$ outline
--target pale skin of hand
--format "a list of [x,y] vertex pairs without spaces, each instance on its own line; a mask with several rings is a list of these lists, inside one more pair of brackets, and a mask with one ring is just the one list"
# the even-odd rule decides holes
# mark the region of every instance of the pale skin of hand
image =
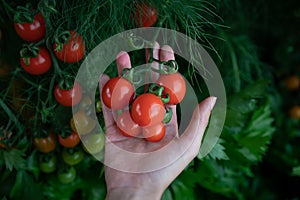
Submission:
[[[141,173],[132,173],[120,171],[106,166],[105,169],[105,176],[107,188],[106,200],[130,200],[138,199],[151,200],[160,199],[164,191],[171,183],[198,154],[200,147],[203,135],[208,123],[211,111],[215,105],[216,99],[215,97],[208,97],[200,103],[194,112],[190,123],[184,132],[182,136],[178,137],[178,129],[176,111],[176,107],[174,106],[170,107],[174,113],[171,121],[166,126],[166,135],[162,141],[157,143],[148,142],[140,138],[130,138],[122,136],[119,132],[116,126],[112,111],[103,105],[103,110],[106,129],[106,137],[113,143],[121,148],[125,149],[132,152],[149,152],[154,151],[167,144],[171,140],[176,140],[176,143],[170,151],[170,155],[160,155],[163,156],[169,156],[175,154],[178,148],[191,144],[185,152],[179,158],[169,165],[163,168],[149,172]],[[174,60],[174,53],[170,46],[162,46],[161,49],[158,43],[155,43],[153,50],[153,57],[162,61]],[[121,52],[117,57],[118,72],[120,73],[122,69],[131,67],[130,58],[126,52]],[[109,76],[103,75],[100,80],[100,89],[109,80]],[[141,162],[133,163],[132,162],[126,163],[126,158],[122,164],[127,165],[134,165],[137,169]],[[107,145],[105,148],[105,157],[115,157],[114,153],[108,152]],[[149,56],[149,53],[146,49],[146,61]],[[154,79],[158,77],[153,74]]]

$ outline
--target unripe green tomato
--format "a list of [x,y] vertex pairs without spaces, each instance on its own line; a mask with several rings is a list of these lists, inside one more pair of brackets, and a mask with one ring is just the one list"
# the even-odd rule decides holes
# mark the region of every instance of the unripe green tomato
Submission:
[[77,164],[81,162],[83,159],[84,155],[82,150],[81,149],[77,149],[73,151],[75,152],[70,152],[70,150],[64,149],[62,153],[62,157],[65,163],[67,163],[67,164],[72,166]]
[[56,165],[57,161],[55,156],[53,154],[52,156],[48,158],[45,160],[42,158],[39,162],[39,168],[42,172],[46,173],[50,173],[55,171],[56,169]]
[[103,148],[105,143],[105,137],[104,133],[98,133],[96,134],[89,134],[85,136],[82,140],[83,146],[86,151],[91,154],[95,154],[100,152]]
[[70,183],[74,181],[76,177],[76,171],[74,167],[68,167],[70,168],[60,171],[57,175],[57,177],[60,182],[64,184],[66,184]]

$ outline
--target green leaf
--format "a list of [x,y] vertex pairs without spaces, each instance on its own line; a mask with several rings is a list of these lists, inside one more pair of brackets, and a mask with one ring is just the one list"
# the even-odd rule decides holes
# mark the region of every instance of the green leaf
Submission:
[[11,149],[7,151],[2,151],[4,161],[7,169],[9,169],[11,172],[13,169],[14,168],[18,170],[23,169],[24,169],[26,165],[26,162],[24,158],[23,158],[25,155],[25,153],[17,149]]
[[225,148],[221,143],[225,141],[221,139],[219,139],[213,148],[208,155],[210,158],[220,160],[228,160],[229,158],[225,152]]
[[42,200],[43,198],[41,191],[42,191],[39,185],[33,181],[32,176],[27,173],[27,172],[23,170],[19,170],[17,173],[15,183],[11,191],[10,192],[10,198],[15,199],[27,199]]
[[292,170],[292,176],[300,176],[300,166],[296,166],[298,167],[294,167]]
[[164,192],[161,198],[161,200],[173,200],[172,194],[169,188],[167,188]]
[[176,179],[171,185],[171,190],[173,193],[174,199],[177,200],[190,200],[195,199],[193,188],[187,187],[183,182],[178,179]]
[[31,172],[31,174],[32,172],[34,176],[37,180],[38,179],[40,170],[39,171],[38,162],[37,156],[37,152],[36,150],[32,152],[27,159],[27,170]]

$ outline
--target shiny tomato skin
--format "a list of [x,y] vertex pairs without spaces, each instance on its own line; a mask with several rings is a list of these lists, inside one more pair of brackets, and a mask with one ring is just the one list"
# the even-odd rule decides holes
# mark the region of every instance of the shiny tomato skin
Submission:
[[70,121],[70,125],[72,130],[80,135],[85,135],[89,133],[95,128],[96,124],[96,120],[95,120],[86,114],[86,112],[82,110],[80,110],[74,114]]
[[84,57],[85,51],[85,44],[83,39],[81,35],[80,35],[76,32],[72,30],[69,31],[71,35],[69,39],[66,43],[63,44],[62,49],[57,49],[58,46],[55,42],[53,45],[54,52],[57,58],[62,61],[68,63],[74,63],[79,61]]
[[160,122],[161,123],[155,124],[151,126],[144,127],[142,133],[143,131],[143,135],[145,139],[146,140],[152,142],[158,142],[162,140],[165,135],[165,126],[164,124]]
[[136,98],[133,103],[132,105],[131,112],[132,119],[140,126],[144,127],[145,126],[150,126],[158,123],[162,121],[166,112],[165,108],[163,103],[159,97],[153,94],[148,93],[144,93]]
[[60,133],[58,136],[58,140],[61,145],[67,148],[71,148],[74,147],[79,144],[80,140],[80,139],[79,135],[75,132],[72,132],[71,135],[70,135],[65,138],[62,137]]
[[62,157],[65,163],[71,166],[76,165],[82,161],[84,157],[84,154],[82,150],[81,149],[75,150],[75,151],[71,153],[69,152],[65,149],[62,152]]
[[34,138],[33,143],[37,149],[38,150],[43,153],[48,153],[52,151],[56,148],[56,139],[53,133],[49,133],[48,136],[43,138],[44,137],[38,138]]
[[29,63],[28,64],[27,66],[26,61],[27,58],[20,58],[20,63],[23,69],[30,74],[34,75],[38,75],[46,73],[51,68],[52,64],[52,60],[50,54],[47,49],[41,46],[38,48],[40,49],[38,55],[35,57],[28,58]]
[[111,79],[104,85],[104,86],[102,90],[101,96],[104,104],[109,108],[116,110],[122,109],[128,106],[130,103],[134,95],[134,86],[127,80],[121,77],[115,77]]
[[118,128],[122,135],[126,136],[127,137],[137,137],[141,132],[141,128],[138,124],[134,122],[129,111],[130,110],[126,110],[120,114],[117,119],[116,123]]
[[135,22],[138,27],[150,27],[154,24],[156,23],[157,19],[157,14],[156,10],[148,5],[141,2],[139,3],[138,4],[136,8],[135,15],[134,17],[135,21]]
[[163,94],[164,94],[168,93],[170,96],[170,100],[167,104],[171,105],[175,105],[181,102],[183,99],[185,95],[186,91],[186,84],[184,79],[180,73],[176,72],[177,73],[169,74],[162,74],[157,81],[158,84],[164,87],[164,89]]
[[105,134],[103,133],[95,133],[97,134],[92,133],[94,134],[89,134],[84,136],[82,140],[84,150],[89,153],[92,154],[96,154],[102,151],[105,145]]
[[72,106],[76,105],[81,101],[82,95],[82,90],[81,85],[77,82],[75,81],[73,86],[69,89],[63,89],[59,87],[59,84],[57,84],[54,90],[54,95],[57,102],[64,106]]
[[38,14],[34,16],[34,21],[31,23],[14,23],[14,27],[18,35],[24,40],[30,42],[35,42],[39,41],[45,37],[46,33],[46,29],[45,22],[44,18],[41,13],[38,13]]
[[72,167],[68,167],[70,168],[64,170],[60,170],[57,175],[58,180],[62,183],[64,184],[68,184],[74,181],[76,177],[76,172],[75,168],[71,166]]
[[39,163],[39,167],[42,172],[47,173],[51,173],[55,171],[56,170],[57,160],[55,156],[53,155],[51,156],[49,156],[51,157],[47,159],[49,160],[40,160]]

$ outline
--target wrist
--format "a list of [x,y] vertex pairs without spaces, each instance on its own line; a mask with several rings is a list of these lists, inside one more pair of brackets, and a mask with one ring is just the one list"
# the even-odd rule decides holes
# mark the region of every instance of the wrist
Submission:
[[162,193],[161,191],[146,191],[142,189],[125,187],[123,188],[116,188],[110,189],[107,191],[106,200],[120,200],[118,199],[127,200],[141,200],[139,199],[148,200],[160,200]]

